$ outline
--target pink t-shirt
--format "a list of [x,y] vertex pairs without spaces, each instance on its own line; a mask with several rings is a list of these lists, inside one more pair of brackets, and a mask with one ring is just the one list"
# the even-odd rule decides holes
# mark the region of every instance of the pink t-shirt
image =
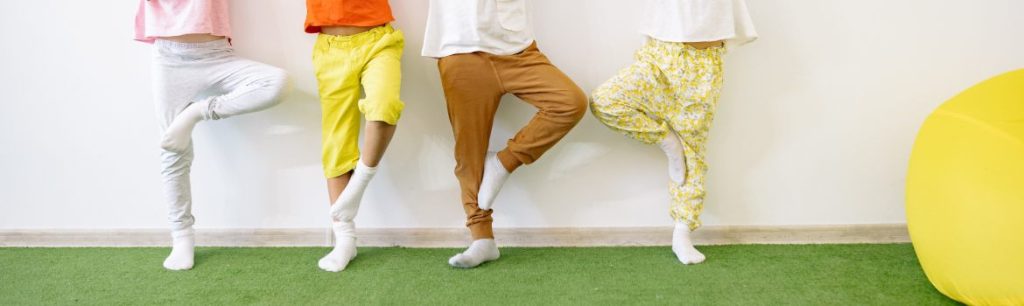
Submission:
[[231,31],[229,21],[229,11],[228,0],[140,0],[140,2],[135,21],[135,40],[149,43],[153,43],[157,37],[169,37],[190,34],[210,34],[220,36],[231,37]]

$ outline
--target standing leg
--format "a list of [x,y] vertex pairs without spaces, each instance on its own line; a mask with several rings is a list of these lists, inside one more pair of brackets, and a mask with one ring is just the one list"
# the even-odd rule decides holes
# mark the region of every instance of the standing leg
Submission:
[[[194,258],[194,218],[191,212],[190,169],[193,159],[193,151],[190,141],[185,148],[177,152],[161,150],[161,171],[163,191],[168,208],[168,220],[171,224],[172,251],[162,264],[165,268],[171,270],[185,270],[193,268]],[[154,53],[152,75],[155,106],[157,113],[159,131],[163,136],[176,117],[188,106],[198,93],[208,87],[200,77],[201,69],[183,65],[183,60],[176,55],[178,49],[158,43],[154,48]]]
[[721,48],[714,48],[699,50],[683,45],[682,68],[679,69],[680,77],[674,78],[678,83],[677,98],[681,103],[676,106],[678,110],[673,112],[672,129],[679,135],[685,156],[686,174],[682,182],[676,180],[668,182],[672,202],[670,214],[676,221],[676,228],[674,232],[673,249],[680,261],[685,264],[694,264],[702,262],[706,257],[694,248],[689,234],[701,225],[699,217],[703,209],[703,202],[705,194],[705,177],[708,168],[705,162],[705,146],[708,133],[711,126],[723,82],[721,64]]
[[378,30],[385,30],[376,41],[367,41],[370,45],[353,46],[342,50],[341,54],[348,53],[350,76],[357,78],[366,94],[366,98],[358,101],[358,109],[366,116],[367,124],[362,153],[336,200],[331,207],[331,214],[334,220],[335,234],[335,249],[318,262],[321,268],[328,271],[342,271],[357,253],[355,242],[354,219],[358,211],[364,191],[376,173],[378,165],[395,131],[396,125],[404,105],[400,99],[401,77],[401,58],[404,41],[402,33],[387,27],[373,30],[368,34],[378,35]]
[[475,242],[464,252],[456,255],[449,259],[449,264],[456,267],[469,268],[499,257],[499,252],[493,239],[491,210],[482,209],[478,204],[477,197],[484,172],[484,163],[495,113],[504,92],[488,57],[480,53],[452,55],[439,60],[438,65],[447,103],[447,109],[455,140],[456,175],[461,188],[463,207],[467,216],[467,224]]
[[[361,63],[365,59],[365,65],[354,67],[366,95],[364,99],[358,101],[358,109],[366,118],[366,131],[360,157],[352,176],[339,199],[332,208],[332,213],[337,220],[349,220],[354,218],[364,192],[370,181],[376,172],[376,168],[393,136],[401,113],[405,104],[400,100],[401,78],[401,59],[404,40],[402,33],[383,26],[368,33],[381,36],[371,45],[357,48],[356,63]],[[384,34],[378,31],[385,30]]]
[[358,143],[360,116],[358,108],[358,101],[360,94],[359,74],[361,66],[352,46],[339,43],[334,36],[320,34],[317,39],[313,52],[313,62],[318,83],[322,109],[322,160],[329,193],[330,212],[335,243],[334,249],[318,261],[318,266],[324,270],[334,272],[343,270],[351,259],[356,257],[354,216],[358,207],[341,210],[338,204],[344,191],[351,181],[353,170],[358,171],[359,150]]
[[564,137],[582,118],[586,111],[587,103],[586,95],[570,78],[549,62],[534,44],[519,54],[508,56],[493,56],[500,81],[504,88],[538,109],[534,117],[509,140],[506,147],[489,160],[480,190],[479,199],[482,207],[490,208],[508,175],[521,165],[532,163]]
[[193,158],[192,146],[187,146],[184,152],[172,152],[164,150],[161,154],[162,160],[162,171],[163,187],[166,201],[169,205],[169,218],[172,228],[172,252],[165,260],[163,264],[166,269],[173,270],[187,270],[192,268],[194,261],[194,232],[193,228],[194,218],[191,213],[190,170]]

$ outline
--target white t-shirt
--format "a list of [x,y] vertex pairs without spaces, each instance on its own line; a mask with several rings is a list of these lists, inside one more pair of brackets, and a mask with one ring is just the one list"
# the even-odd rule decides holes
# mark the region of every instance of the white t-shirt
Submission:
[[647,0],[644,17],[646,21],[641,27],[641,33],[659,40],[673,42],[699,42],[725,40],[727,49],[748,43],[756,39],[757,35],[747,9],[745,0]]
[[463,53],[469,53],[479,51],[499,55],[509,55],[518,53],[527,48],[534,40],[531,18],[528,13],[527,0],[430,0],[422,53],[423,56],[437,58]]

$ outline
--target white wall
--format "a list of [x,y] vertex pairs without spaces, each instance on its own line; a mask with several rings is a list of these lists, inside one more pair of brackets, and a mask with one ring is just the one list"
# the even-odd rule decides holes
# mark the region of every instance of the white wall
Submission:
[[[727,56],[727,82],[709,147],[711,169],[705,219],[707,225],[782,225],[903,223],[903,185],[907,160],[917,127],[933,107],[970,85],[1001,72],[1024,67],[1024,1],[888,0],[838,1],[792,0],[749,0],[750,9],[762,39]],[[0,104],[0,229],[161,228],[166,225],[158,172],[157,132],[149,84],[149,46],[131,41],[135,1],[32,0],[0,2]],[[266,112],[201,125],[195,132],[197,159],[193,174],[196,223],[200,228],[304,228],[326,226],[327,199],[319,162],[319,109],[310,59],[314,36],[301,33],[305,7],[297,0],[235,0],[232,13],[238,53],[289,70],[295,87],[285,104]],[[497,201],[497,227],[611,227],[668,225],[665,164],[657,149],[641,145],[611,132],[588,115],[573,132],[539,162],[516,173]],[[452,139],[434,60],[419,57],[427,0],[391,0],[407,41],[402,95],[407,104],[395,141],[366,197],[357,223],[363,227],[461,227],[464,220],[453,170]],[[631,55],[643,39],[634,31],[641,17],[633,0],[549,0],[533,2],[539,46],[588,92],[631,61]],[[511,97],[501,108],[491,147],[496,150],[534,111]]]

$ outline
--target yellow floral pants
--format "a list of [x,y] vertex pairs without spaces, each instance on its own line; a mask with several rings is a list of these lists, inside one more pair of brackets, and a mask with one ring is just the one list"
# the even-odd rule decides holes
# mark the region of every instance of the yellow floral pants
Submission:
[[600,121],[612,129],[647,144],[656,144],[669,135],[678,136],[684,148],[686,172],[682,182],[669,180],[669,190],[671,198],[670,216],[677,221],[686,223],[692,230],[701,226],[699,216],[702,212],[705,193],[705,176],[707,169],[705,162],[705,143],[723,83],[721,58],[724,52],[722,47],[699,49],[680,43],[650,39],[636,54],[636,61],[594,91],[591,102],[591,110]]

